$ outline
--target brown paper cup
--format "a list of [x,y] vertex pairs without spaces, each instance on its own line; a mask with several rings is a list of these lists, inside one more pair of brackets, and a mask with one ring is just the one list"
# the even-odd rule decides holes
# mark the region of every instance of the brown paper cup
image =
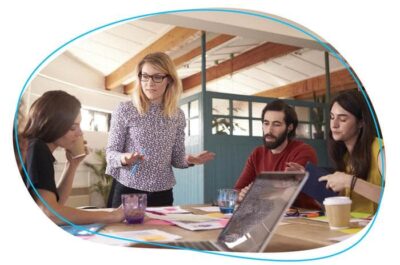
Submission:
[[350,219],[351,205],[352,202],[350,198],[346,197],[342,197],[338,196],[339,197],[331,197],[324,199],[324,203],[326,214],[330,227],[330,229],[335,230],[344,229],[349,228]]
[[75,142],[74,144],[69,150],[71,153],[73,158],[77,158],[86,155],[85,145],[84,143],[84,139],[83,137],[79,137]]

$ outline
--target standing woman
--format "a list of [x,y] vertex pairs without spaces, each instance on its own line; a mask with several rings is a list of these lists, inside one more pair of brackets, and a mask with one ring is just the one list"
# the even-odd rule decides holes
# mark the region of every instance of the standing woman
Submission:
[[342,193],[342,195],[349,196],[352,200],[352,211],[375,213],[377,209],[377,204],[379,201],[383,176],[382,175],[381,163],[383,154],[381,151],[379,141],[383,147],[383,141],[376,137],[376,130],[369,110],[362,95],[359,91],[349,91],[340,94],[332,100],[330,111],[330,131],[328,141],[328,149],[330,156],[335,163],[337,170],[335,173],[321,177],[319,181],[327,181],[326,187]]
[[112,116],[110,132],[106,150],[107,156],[107,166],[106,173],[114,177],[112,197],[112,206],[121,205],[121,195],[129,193],[147,193],[149,206],[165,206],[173,204],[173,187],[176,183],[172,168],[186,168],[193,165],[202,164],[212,159],[215,154],[207,151],[202,152],[196,155],[185,155],[184,137],[185,117],[183,111],[177,106],[182,90],[182,86],[174,65],[169,56],[160,52],[147,54],[139,63],[135,73],[137,78],[132,101],[120,103]]
[[[25,168],[31,183],[24,178],[29,191],[36,202],[46,215],[52,220],[58,224],[64,223],[50,210],[52,209],[63,217],[76,224],[85,224],[98,222],[105,223],[121,222],[124,218],[122,207],[109,211],[98,211],[94,212],[76,209],[65,205],[71,190],[74,177],[78,166],[83,161],[84,157],[73,158],[69,150],[73,147],[78,138],[82,137],[82,132],[80,128],[81,117],[80,112],[81,104],[76,98],[63,91],[48,91],[33,103],[29,112],[28,120],[22,133],[22,137],[28,142],[26,151],[22,151],[25,155]],[[56,185],[54,167],[55,159],[52,154],[58,147],[65,148],[67,161],[62,175],[58,184]],[[45,204],[37,195],[35,190],[45,202]]]

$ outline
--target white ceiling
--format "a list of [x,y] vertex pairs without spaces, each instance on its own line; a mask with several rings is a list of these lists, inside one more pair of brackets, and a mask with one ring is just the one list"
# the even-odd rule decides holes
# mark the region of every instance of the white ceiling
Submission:
[[84,63],[99,71],[105,75],[109,74],[120,66],[125,62],[168,31],[174,27],[172,26],[138,20],[137,21],[125,23],[103,31],[97,32],[75,42],[71,46],[68,50],[69,53]]
[[[284,44],[298,45],[299,43],[304,44],[302,49],[285,56],[254,65],[251,67],[208,83],[207,90],[226,93],[235,93],[249,95],[273,88],[325,74],[324,50],[320,49],[315,49],[316,45],[309,37],[304,34],[285,27],[281,25],[274,24],[269,21],[249,17],[246,24],[243,20],[243,14],[240,18],[240,23],[235,20],[234,13],[224,17],[216,13],[204,16],[194,13],[193,14],[167,15],[158,16],[143,20],[138,20],[119,25],[94,33],[71,44],[67,52],[83,63],[91,67],[106,76],[115,70],[139,52],[176,26],[184,24],[193,28],[198,25],[195,29],[203,30],[212,27],[213,32],[207,31],[207,40],[221,34],[229,34],[237,37],[207,52],[207,68],[222,62],[271,40],[279,40]],[[201,58],[199,56],[187,62],[178,69],[179,77],[184,78],[201,71]],[[198,34],[191,41],[178,49],[166,52],[174,59],[199,45],[200,39]],[[331,72],[344,68],[334,57],[330,56],[330,66]],[[167,20],[169,24],[159,22]],[[248,36],[258,36],[253,38]]]

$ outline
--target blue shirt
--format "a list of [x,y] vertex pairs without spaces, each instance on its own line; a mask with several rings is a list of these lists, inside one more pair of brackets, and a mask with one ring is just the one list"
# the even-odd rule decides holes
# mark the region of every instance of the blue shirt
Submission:
[[[151,104],[147,113],[140,115],[133,103],[131,101],[120,103],[112,115],[111,125],[106,152],[107,166],[106,173],[112,176],[122,184],[128,187],[149,192],[161,191],[171,189],[176,183],[173,173],[172,167],[180,168],[184,168],[188,167],[185,151],[184,140],[185,136],[184,129],[186,125],[183,111],[179,109],[172,118],[165,117],[163,114],[162,104]],[[122,153],[133,153],[138,152],[144,155],[144,160],[137,164],[135,170],[131,170],[135,165],[122,166],[120,158]]]

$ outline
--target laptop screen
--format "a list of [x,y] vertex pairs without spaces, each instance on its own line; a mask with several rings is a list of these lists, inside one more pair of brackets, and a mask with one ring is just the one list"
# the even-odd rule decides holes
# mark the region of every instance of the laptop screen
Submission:
[[257,177],[252,186],[241,203],[232,216],[228,224],[221,233],[218,238],[218,244],[230,251],[247,252],[262,252],[266,247],[274,231],[284,214],[287,208],[292,204],[308,177],[308,173],[304,172],[264,172]]

